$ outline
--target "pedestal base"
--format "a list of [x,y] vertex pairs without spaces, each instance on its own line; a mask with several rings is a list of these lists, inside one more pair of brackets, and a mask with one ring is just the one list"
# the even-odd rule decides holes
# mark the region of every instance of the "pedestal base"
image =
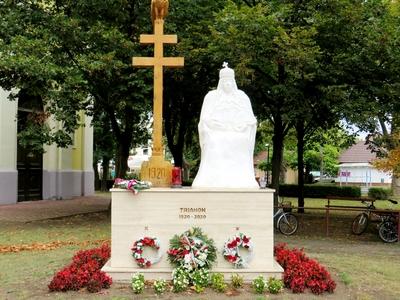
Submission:
[[[102,268],[116,281],[130,281],[132,275],[138,272],[143,273],[146,279],[171,278],[172,267],[167,260],[167,251],[169,247],[169,240],[176,234],[180,234],[192,227],[200,227],[205,235],[214,240],[217,251],[217,259],[210,272],[223,272],[228,280],[231,273],[238,273],[244,276],[246,281],[250,281],[259,275],[279,277],[284,270],[275,261],[273,255],[273,190],[265,189],[214,189],[210,190],[185,188],[180,189],[162,188],[153,188],[139,192],[136,196],[131,191],[112,189],[112,209],[111,260]],[[252,259],[246,269],[236,269],[222,257],[223,243],[240,232],[251,238],[253,245]],[[159,262],[148,269],[143,269],[138,266],[132,256],[131,251],[133,242],[145,236],[154,237],[160,240],[161,246],[160,251],[163,256]]]

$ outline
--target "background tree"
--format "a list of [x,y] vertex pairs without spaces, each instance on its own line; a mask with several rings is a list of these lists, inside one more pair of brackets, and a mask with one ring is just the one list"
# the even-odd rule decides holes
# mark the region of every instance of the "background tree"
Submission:
[[[371,150],[377,153],[379,157],[383,157],[396,148],[397,141],[394,137],[400,130],[400,34],[399,24],[400,18],[398,1],[370,1],[360,3],[353,18],[358,19],[357,34],[349,37],[347,46],[349,50],[340,57],[344,70],[350,79],[346,87],[349,99],[345,112],[348,120],[371,134],[366,138]],[[400,180],[393,171],[392,186],[395,193],[400,193]]]
[[115,148],[117,176],[124,176],[127,169],[127,160],[130,148],[134,142],[141,138],[142,131],[138,130],[149,116],[150,98],[149,72],[131,68],[131,56],[143,54],[139,53],[138,36],[144,31],[150,31],[149,6],[148,1],[132,1],[110,0],[105,6],[104,1],[93,0],[71,1],[59,0],[45,4],[41,1],[17,1],[2,1],[0,11],[5,21],[1,22],[0,45],[0,86],[9,90],[13,88],[26,90],[32,95],[39,95],[42,99],[46,111],[63,124],[62,129],[51,128],[47,133],[48,143],[56,142],[59,147],[71,144],[70,133],[76,129],[79,123],[79,115],[75,112],[83,110],[90,114],[97,114],[94,109],[105,113],[117,142]]
[[[294,99],[295,89],[292,83],[297,79],[293,76],[300,64],[291,63],[290,58],[294,57],[296,51],[306,51],[304,48],[308,41],[301,43],[306,34],[291,35],[286,32],[281,20],[285,18],[287,12],[284,5],[269,6],[265,2],[250,7],[246,5],[237,5],[231,2],[225,8],[217,17],[213,30],[212,39],[210,43],[210,49],[216,56],[227,60],[232,64],[237,74],[238,82],[249,95],[252,100],[253,108],[259,119],[268,118],[274,129],[272,140],[273,144],[272,167],[272,187],[279,191],[279,177],[283,155],[283,140],[292,124],[290,104]],[[295,50],[291,51],[286,45],[292,44]],[[303,60],[304,56],[299,55],[299,61]]]
[[[218,80],[218,69],[222,66],[222,61],[213,61],[212,54],[207,49],[210,32],[209,28],[213,23],[215,13],[221,10],[226,0],[209,1],[205,0],[193,1],[189,6],[187,1],[177,0],[170,7],[170,12],[166,23],[168,32],[172,32],[178,35],[179,42],[176,48],[168,49],[171,56],[185,56],[185,67],[176,71],[166,71],[167,75],[165,80],[164,97],[164,121],[168,147],[174,158],[174,165],[182,167],[184,164],[184,149],[196,143],[197,125],[204,96]],[[199,149],[197,149],[197,157],[200,157]]]
[[[304,206],[303,188],[304,166],[303,159],[305,138],[318,128],[329,128],[335,125],[340,118],[341,105],[345,97],[336,91],[338,83],[335,79],[336,62],[332,58],[338,50],[332,47],[338,44],[328,44],[328,37],[319,31],[329,26],[335,31],[329,33],[340,41],[339,25],[333,26],[334,21],[338,22],[338,16],[333,16],[328,3],[322,10],[320,1],[253,1],[245,1],[243,5],[231,3],[218,15],[214,26],[210,48],[217,57],[226,57],[233,63],[243,89],[250,94],[256,114],[261,120],[268,119],[273,124],[272,187],[278,191],[283,155],[284,138],[292,127],[296,129],[298,145],[299,195],[299,206]],[[341,10],[340,22],[344,22],[349,5],[337,5]],[[329,23],[325,18],[329,16]],[[225,49],[230,49],[228,54]]]

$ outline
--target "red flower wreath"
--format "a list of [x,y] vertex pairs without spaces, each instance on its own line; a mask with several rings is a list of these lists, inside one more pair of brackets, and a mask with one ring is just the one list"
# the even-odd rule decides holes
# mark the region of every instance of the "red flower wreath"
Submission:
[[138,265],[142,268],[148,268],[150,267],[161,260],[161,255],[159,255],[155,258],[151,259],[152,260],[143,257],[143,248],[146,247],[150,247],[155,249],[158,250],[160,249],[160,244],[157,238],[144,237],[134,242],[132,249],[132,255],[136,261]]
[[[239,235],[235,236],[227,241],[224,245],[223,255],[226,260],[231,263],[237,268],[245,268],[248,266],[248,262],[252,259],[251,255],[253,251],[253,246],[250,240],[251,238],[246,236],[240,232]],[[250,255],[246,260],[241,256],[239,248],[241,247],[247,249]]]

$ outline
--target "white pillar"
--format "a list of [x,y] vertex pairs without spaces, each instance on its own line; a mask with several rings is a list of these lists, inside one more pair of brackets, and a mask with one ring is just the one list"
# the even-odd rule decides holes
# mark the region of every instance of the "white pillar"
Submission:
[[[45,153],[43,155],[43,199],[68,199],[72,197],[81,195],[80,190],[80,173],[72,171],[72,168],[71,147],[65,148],[59,148],[55,144],[44,146]],[[48,124],[54,131],[60,129],[60,122],[56,121],[53,117],[49,117]],[[78,181],[75,177],[79,177]]]
[[17,154],[17,115],[18,101],[9,101],[7,98],[10,93],[0,88],[0,204],[11,204],[17,202],[17,193],[18,173],[16,168]]

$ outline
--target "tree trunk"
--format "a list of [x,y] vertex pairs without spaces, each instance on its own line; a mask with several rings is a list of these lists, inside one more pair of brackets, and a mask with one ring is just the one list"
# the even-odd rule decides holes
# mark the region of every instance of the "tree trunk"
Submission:
[[187,115],[183,109],[178,116],[176,111],[174,116],[170,115],[173,113],[172,108],[166,105],[165,108],[165,120],[164,124],[168,147],[174,159],[174,165],[177,167],[184,168],[183,156],[183,152],[186,130],[187,132]]
[[393,195],[397,197],[400,196],[400,177],[398,177],[394,175],[392,177],[392,181],[391,186],[393,193]]
[[125,139],[123,142],[119,141],[119,144],[117,149],[116,160],[116,177],[119,178],[124,178],[128,169],[128,159],[129,155],[130,141],[128,143]]
[[298,212],[300,213],[304,213],[304,136],[305,134],[304,121],[299,119],[296,125],[296,130],[298,143],[297,145],[298,173],[298,208],[299,206]]
[[103,157],[102,160],[102,166],[103,172],[101,182],[101,191],[108,191],[107,185],[107,181],[109,173],[109,165],[110,159],[107,157]]
[[167,129],[168,126],[166,124],[167,141],[168,147],[174,159],[174,166],[178,167],[183,168],[184,165],[183,160],[184,136],[183,131],[182,133],[180,129],[178,132],[178,141],[175,145],[174,142],[174,137],[170,130]]
[[94,177],[94,182],[95,190],[99,190],[100,188],[100,178],[98,170],[98,162],[94,160],[93,163]]
[[274,201],[274,207],[278,206],[279,192],[280,174],[283,157],[283,150],[284,132],[284,128],[282,123],[281,118],[277,117],[274,121],[274,134],[272,138],[273,144],[272,167],[272,176],[271,185],[274,190],[275,188]]

